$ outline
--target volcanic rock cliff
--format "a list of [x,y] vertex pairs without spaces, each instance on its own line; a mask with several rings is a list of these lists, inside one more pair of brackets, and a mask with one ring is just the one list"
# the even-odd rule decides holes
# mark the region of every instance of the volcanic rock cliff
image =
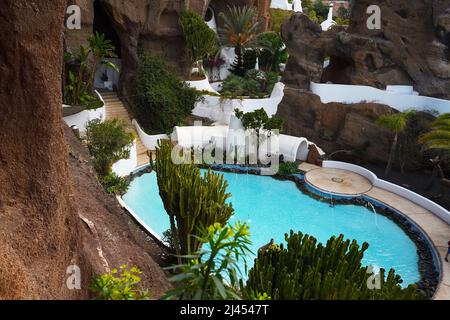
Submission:
[[269,10],[270,0],[181,0],[177,1],[167,0],[139,0],[131,1],[109,0],[69,0],[68,3],[80,6],[82,18],[82,30],[66,30],[66,36],[67,46],[72,50],[77,50],[80,44],[85,44],[89,35],[93,32],[95,19],[99,16],[105,14],[106,18],[103,24],[112,28],[118,37],[121,54],[122,63],[120,85],[120,90],[125,97],[132,92],[131,85],[138,63],[138,53],[144,51],[162,56],[173,69],[181,75],[186,75],[188,64],[186,58],[185,45],[178,22],[181,12],[186,9],[192,10],[203,17],[208,7],[212,7],[220,28],[221,20],[219,14],[227,10],[228,6],[236,5],[241,6],[246,5],[256,7],[260,18],[264,21],[264,27],[268,29],[270,22]]
[[[329,82],[347,84],[368,85],[384,89],[388,85],[412,85],[420,94],[450,99],[450,66],[449,62],[450,30],[450,0],[419,0],[415,1],[383,0],[378,1],[358,0],[353,5],[351,24],[347,29],[337,26],[324,33],[319,26],[303,14],[296,14],[282,26],[282,35],[290,55],[282,81],[286,84],[285,95],[277,114],[285,120],[285,133],[304,136],[317,143],[330,153],[340,149],[359,150],[364,152],[364,158],[377,162],[386,161],[391,135],[377,126],[375,122],[380,115],[396,111],[386,106],[369,103],[349,105],[338,103],[323,104],[318,96],[309,91],[310,82]],[[381,30],[368,30],[366,22],[370,15],[365,12],[371,4],[377,4],[381,10]],[[330,67],[323,69],[324,59],[330,56]]]
[[[63,123],[61,107],[62,36],[65,5],[65,0],[4,0],[1,5],[0,18],[0,106],[0,299],[72,299],[89,298],[88,285],[93,277],[121,264],[136,265],[144,270],[143,286],[149,289],[153,297],[157,297],[170,287],[165,275],[149,254],[157,252],[152,241],[140,232],[136,225],[117,205],[114,198],[109,198],[96,180],[87,151]],[[68,265],[80,266],[81,290],[69,290],[66,284]]]

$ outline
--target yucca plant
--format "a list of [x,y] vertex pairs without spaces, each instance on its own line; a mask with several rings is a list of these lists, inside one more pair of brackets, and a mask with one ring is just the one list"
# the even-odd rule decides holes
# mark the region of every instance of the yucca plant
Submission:
[[180,273],[170,279],[172,282],[176,283],[175,289],[167,293],[164,298],[167,299],[206,300],[227,299],[240,300],[238,289],[239,279],[247,270],[240,270],[238,262],[251,252],[249,246],[251,243],[249,239],[249,227],[245,224],[239,222],[234,225],[221,226],[218,222],[208,228],[199,228],[200,233],[197,240],[203,245],[199,251],[193,255],[187,257],[188,261],[186,264],[170,267]]
[[244,54],[246,49],[251,48],[255,48],[259,46],[257,36],[261,30],[261,21],[258,21],[256,9],[251,7],[228,6],[228,13],[219,13],[224,22],[224,27],[218,29],[219,37],[222,46],[235,47],[236,61],[233,67],[236,74],[243,76],[245,72],[244,63]]
[[377,123],[379,126],[390,131],[394,134],[386,167],[384,174],[385,177],[388,177],[391,171],[393,161],[397,148],[399,137],[400,134],[405,131],[408,123],[408,119],[415,114],[415,110],[407,110],[407,111],[390,115],[384,115],[378,118]]

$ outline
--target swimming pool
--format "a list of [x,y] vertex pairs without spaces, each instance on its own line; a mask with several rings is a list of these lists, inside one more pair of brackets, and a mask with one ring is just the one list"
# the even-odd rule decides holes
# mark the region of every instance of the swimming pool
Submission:
[[[300,191],[294,182],[277,180],[270,177],[254,175],[223,172],[225,178],[229,184],[228,191],[232,196],[230,200],[235,210],[235,215],[231,218],[230,223],[238,220],[249,223],[252,243],[252,251],[256,253],[259,248],[269,242],[272,237],[276,243],[284,242],[284,234],[290,230],[299,231],[314,236],[321,242],[325,242],[333,235],[344,234],[346,238],[355,239],[361,244],[365,241],[369,243],[369,248],[366,252],[363,261],[364,265],[372,265],[376,268],[382,267],[388,270],[393,267],[402,277],[405,285],[417,282],[420,278],[417,249],[415,244],[401,228],[391,220],[362,206],[354,205],[337,205],[331,208],[328,203],[317,200]],[[157,186],[156,173],[145,173],[133,180],[128,191],[122,198],[127,205],[154,231],[160,235],[170,227],[168,215],[165,211]],[[250,268],[253,263],[253,256],[246,259]]]

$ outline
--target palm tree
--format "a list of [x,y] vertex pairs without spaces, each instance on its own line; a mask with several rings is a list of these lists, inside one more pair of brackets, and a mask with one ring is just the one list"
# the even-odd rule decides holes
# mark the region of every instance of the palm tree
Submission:
[[388,177],[392,168],[392,164],[394,157],[395,153],[397,149],[399,135],[405,130],[407,126],[408,120],[411,116],[415,114],[415,110],[409,110],[404,112],[391,115],[384,115],[378,118],[377,123],[380,127],[384,128],[394,133],[393,141],[391,147],[387,164],[384,174],[385,177]]
[[224,27],[218,30],[220,42],[224,46],[235,47],[236,60],[235,69],[239,72],[243,72],[244,68],[244,60],[243,58],[246,48],[253,48],[257,46],[257,36],[260,31],[261,22],[257,18],[257,14],[255,8],[243,6],[245,7],[228,6],[228,14],[220,13],[220,17],[224,20]]
[[445,157],[445,151],[450,152],[450,113],[439,116],[431,125],[431,131],[427,133],[422,135],[419,139],[420,143],[424,144],[427,149],[434,150],[432,149],[438,150],[438,154],[434,159],[430,159],[433,165],[433,171],[432,176],[429,183],[427,184],[426,189],[430,189],[433,185],[436,178],[439,174],[443,178],[444,176],[441,164],[442,164],[443,160]]
[[92,86],[94,85],[95,74],[100,64],[104,65],[119,72],[119,71],[116,65],[109,61],[105,60],[107,58],[114,58],[118,56],[115,53],[115,48],[111,41],[105,38],[106,35],[96,32],[89,37],[89,50],[92,55],[93,59],[91,68],[91,72],[89,84]]

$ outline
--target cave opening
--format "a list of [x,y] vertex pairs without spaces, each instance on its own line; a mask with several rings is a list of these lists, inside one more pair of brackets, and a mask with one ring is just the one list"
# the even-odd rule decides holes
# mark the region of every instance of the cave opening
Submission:
[[120,39],[118,35],[113,26],[113,24],[107,11],[101,1],[97,0],[94,3],[94,13],[93,32],[97,32],[105,35],[105,38],[110,40],[114,46],[116,55],[120,60],[121,56],[121,44]]
[[339,56],[334,55],[330,55],[328,62],[324,63],[324,67],[321,79],[321,83],[326,83],[331,82],[329,83],[344,84],[350,84],[351,82],[348,76],[347,70],[353,67],[353,61]]

